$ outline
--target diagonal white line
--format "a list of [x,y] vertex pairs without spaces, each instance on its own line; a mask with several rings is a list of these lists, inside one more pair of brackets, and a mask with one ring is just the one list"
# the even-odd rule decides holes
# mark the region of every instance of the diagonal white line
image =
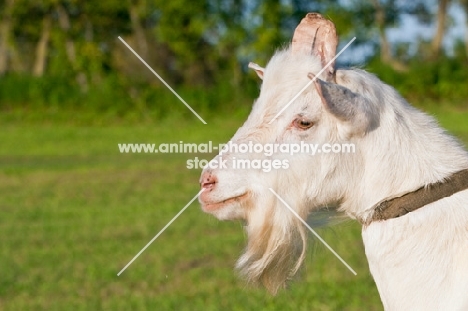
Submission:
[[312,228],[294,211],[272,188],[268,188],[286,207],[304,224],[317,238],[318,239],[343,263],[354,275],[357,275],[357,273],[339,256]]
[[317,75],[310,81],[292,98],[276,115],[268,124],[270,124],[285,110],[301,95],[303,91],[309,87],[316,79],[320,74],[328,68],[334,60],[340,56],[342,52],[344,52],[351,44],[356,38],[357,37],[353,37],[353,39],[344,47],[341,50],[333,59],[329,61],[323,69],[319,71]]
[[199,191],[199,193],[194,197],[193,197],[179,213],[173,217],[171,221],[169,221],[165,227],[159,231],[157,235],[149,242],[146,245],[138,254],[134,256],[132,260],[116,275],[119,276],[134,262],[150,245],[152,243],[173,223],[190,205],[194,200],[198,198],[198,196],[205,190],[203,189]]
[[177,94],[171,87],[169,84],[164,81],[162,77],[155,72],[135,51],[119,36],[118,37],[118,38],[135,56],[153,73],[170,91],[188,108],[194,115],[198,117],[198,119],[205,124],[207,124],[202,117],[198,114],[196,112],[190,105],[186,103],[184,99]]

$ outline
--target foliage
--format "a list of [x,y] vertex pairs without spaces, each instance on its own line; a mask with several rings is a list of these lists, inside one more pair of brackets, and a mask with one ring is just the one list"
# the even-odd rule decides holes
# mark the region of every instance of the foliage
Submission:
[[[155,82],[150,85],[120,76],[114,75],[107,75],[102,78],[99,83],[90,85],[87,91],[83,92],[79,84],[62,76],[47,76],[39,78],[26,75],[10,75],[3,78],[0,87],[0,100],[4,113],[10,113],[11,116],[22,115],[21,111],[29,112],[34,119],[38,115],[50,113],[60,115],[60,111],[68,111],[72,113],[69,123],[101,123],[104,119],[113,124],[112,117],[117,121],[130,120],[158,120],[168,118],[173,119],[177,117],[184,119],[191,119],[195,116],[161,83]],[[224,113],[236,113],[240,111],[250,110],[253,100],[258,93],[258,82],[254,73],[250,73],[249,78],[244,80],[240,86],[233,85],[227,81],[220,81],[216,86],[194,87],[181,86],[176,89],[180,96],[203,117],[208,117]],[[83,114],[86,120],[79,117]]]
[[468,91],[467,85],[468,77],[468,72],[466,69],[468,65],[468,60],[464,54],[459,54],[458,58],[445,56],[431,62],[415,57],[410,60],[407,72],[396,72],[388,66],[382,63],[377,59],[372,60],[367,67],[368,70],[374,73],[385,82],[395,87],[408,100],[420,103],[429,102],[450,102],[454,105],[463,106],[467,107]]
[[[129,114],[148,114],[156,118],[162,118],[170,113],[185,114],[180,104],[116,37],[121,36],[195,108],[203,113],[232,109],[241,102],[247,108],[257,93],[258,82],[254,81],[253,74],[247,72],[247,63],[251,60],[265,65],[271,55],[289,41],[294,28],[307,11],[318,11],[334,21],[343,41],[352,36],[359,37],[353,46],[370,46],[373,54],[369,60],[369,67],[386,81],[394,86],[411,99],[422,100],[426,95],[435,100],[443,98],[459,102],[466,98],[466,66],[466,43],[461,42],[454,56],[441,55],[437,60],[423,53],[428,43],[420,42],[420,53],[410,55],[404,44],[393,49],[400,62],[405,62],[409,71],[401,73],[391,69],[377,55],[380,48],[376,27],[397,25],[405,13],[415,16],[426,23],[434,17],[430,5],[420,1],[409,3],[391,0],[378,2],[385,13],[383,24],[377,25],[375,21],[376,7],[371,3],[359,0],[344,3],[340,1],[305,1],[301,0],[252,2],[244,0],[166,1],[149,0],[84,2],[80,0],[14,1],[10,0],[0,3],[10,14],[0,21],[2,31],[10,31],[6,45],[0,44],[6,66],[0,69],[0,109],[67,109],[101,113],[118,116]],[[33,75],[32,70],[42,64],[45,69]],[[49,18],[52,24],[51,29],[44,27]]]

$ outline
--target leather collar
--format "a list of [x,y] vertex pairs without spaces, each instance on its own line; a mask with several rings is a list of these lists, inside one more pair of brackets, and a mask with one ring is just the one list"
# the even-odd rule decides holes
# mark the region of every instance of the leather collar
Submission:
[[464,169],[453,174],[441,181],[424,186],[412,192],[407,193],[402,196],[383,201],[375,206],[373,216],[365,223],[369,224],[375,221],[382,221],[399,217],[416,210],[424,206],[437,201],[443,198],[448,197],[458,192],[468,189],[468,169]]

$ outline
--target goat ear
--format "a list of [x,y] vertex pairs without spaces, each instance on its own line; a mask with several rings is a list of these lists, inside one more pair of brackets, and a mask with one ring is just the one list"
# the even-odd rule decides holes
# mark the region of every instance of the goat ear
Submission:
[[376,127],[379,121],[378,115],[365,97],[352,91],[345,87],[334,83],[326,82],[317,78],[311,74],[309,74],[309,78],[314,78],[314,83],[319,95],[326,110],[342,122],[348,125],[350,130],[350,134],[355,134],[362,135],[370,131]]
[[248,65],[248,67],[254,70],[257,74],[259,78],[263,80],[264,70],[264,68],[260,67],[258,64],[251,62]]

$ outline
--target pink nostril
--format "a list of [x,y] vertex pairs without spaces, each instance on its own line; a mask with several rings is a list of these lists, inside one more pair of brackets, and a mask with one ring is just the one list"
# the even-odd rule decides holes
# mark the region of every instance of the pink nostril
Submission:
[[203,174],[201,180],[201,186],[203,189],[210,190],[214,187],[217,181],[217,178],[210,173],[206,172],[208,173]]
[[207,189],[212,189],[214,186],[214,182],[209,183],[207,182],[206,182],[202,184],[202,188]]

